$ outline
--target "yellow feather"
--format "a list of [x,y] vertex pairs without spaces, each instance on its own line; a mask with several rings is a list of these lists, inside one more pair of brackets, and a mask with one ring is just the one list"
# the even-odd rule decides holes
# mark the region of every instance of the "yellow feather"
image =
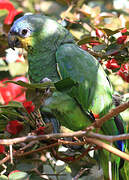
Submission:
[[23,38],[19,37],[18,38],[22,45],[22,47],[26,49],[27,50],[28,50],[28,46],[31,46],[32,44],[32,37]]

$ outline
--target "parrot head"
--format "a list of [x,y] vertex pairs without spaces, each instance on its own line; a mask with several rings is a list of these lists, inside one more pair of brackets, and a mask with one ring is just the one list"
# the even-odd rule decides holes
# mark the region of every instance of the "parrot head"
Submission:
[[66,43],[69,39],[73,39],[71,34],[60,24],[46,16],[38,14],[28,14],[30,15],[25,15],[15,21],[10,30],[8,36],[8,43],[10,48],[14,49],[14,47],[20,47],[25,48],[28,52],[31,48],[31,50],[35,48],[38,49],[46,46],[46,49],[51,43],[51,47],[59,44],[59,43],[63,43],[61,41],[65,39],[66,41]]
[[15,21],[9,32],[8,37],[8,43],[10,47],[14,49],[14,47],[24,47],[26,50],[32,43],[32,38],[34,31],[34,26],[33,28],[32,23],[29,15],[26,15],[22,17]]

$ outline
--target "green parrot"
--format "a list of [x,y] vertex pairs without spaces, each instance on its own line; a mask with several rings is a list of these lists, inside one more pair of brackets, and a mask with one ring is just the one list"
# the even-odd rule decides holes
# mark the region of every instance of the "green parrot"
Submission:
[[[40,14],[36,14],[34,15],[26,15],[22,17],[15,21],[10,30],[8,37],[8,43],[11,48],[17,47],[21,47],[26,49],[28,53],[28,60],[29,68],[28,72],[31,83],[37,83],[41,82],[50,81],[54,82],[57,89],[45,102],[42,111],[46,111],[44,110],[47,109],[59,120],[60,124],[74,131],[81,130],[85,128],[91,124],[94,120],[94,114],[98,115],[101,117],[114,107],[112,99],[113,89],[111,84],[108,78],[103,69],[97,60],[91,55],[87,52],[83,50],[75,44],[73,37],[62,25],[48,17]],[[101,133],[108,135],[116,135],[121,134],[125,132],[124,124],[120,116],[119,117],[115,117],[104,123],[101,129]],[[124,161],[118,157],[113,154],[111,158],[112,164],[112,174],[113,180],[118,180],[122,178],[120,172],[120,168],[124,167]],[[108,167],[109,153],[104,150],[100,150],[98,158],[103,169],[105,179],[108,179]],[[125,141],[119,141],[113,144],[123,152],[125,148]],[[70,87],[66,86],[62,87],[58,85],[61,82],[69,80],[72,81],[72,85]]]

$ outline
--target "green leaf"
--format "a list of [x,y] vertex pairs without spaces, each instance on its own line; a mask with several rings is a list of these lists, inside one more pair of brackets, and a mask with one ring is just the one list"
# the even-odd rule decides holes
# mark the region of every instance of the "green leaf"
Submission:
[[2,117],[4,118],[0,117],[0,132],[6,131],[5,130],[6,126],[8,122],[4,117]]
[[1,175],[0,178],[0,180],[8,180],[8,177],[4,175]]
[[113,30],[105,28],[101,29],[108,35],[106,36],[111,36],[119,32],[121,32],[119,31],[123,29],[121,28],[118,29],[113,31]]
[[17,108],[23,108],[22,104],[20,102],[16,101],[10,101],[12,102],[8,102],[10,103],[6,105],[0,105],[0,108],[12,107]]
[[129,21],[126,21],[125,26],[128,30],[129,28]]
[[127,109],[119,114],[122,116],[123,120],[127,122],[129,125],[129,109]]
[[0,61],[0,71],[8,71],[9,68],[8,67],[4,61]]
[[95,47],[94,45],[93,50],[98,52],[106,49],[106,45],[105,44],[101,44],[96,46]]
[[8,180],[28,180],[29,179],[29,175],[25,172],[16,172],[11,174],[10,173]]
[[29,171],[34,168],[35,168],[35,164],[31,162],[33,161],[31,160],[27,162],[27,159],[25,163],[20,163],[16,165],[16,169],[18,169],[20,171]]
[[84,37],[80,40],[79,40],[77,44],[80,45],[88,43],[89,43],[93,42],[91,41],[100,42],[98,39],[98,37],[89,37],[87,34],[86,36],[82,36]]
[[30,180],[43,180],[43,178],[42,178],[37,175],[33,173],[32,175],[31,173]]
[[21,118],[23,117],[18,113],[17,112],[12,110],[13,109],[0,109],[0,114],[5,114],[3,115],[11,116],[13,119],[13,117],[18,118],[18,117]]
[[70,167],[68,166],[66,166],[66,172],[71,173],[72,172]]
[[122,46],[115,43],[114,43],[109,46],[108,47],[106,51],[106,55],[108,56],[113,54],[119,51],[120,51],[120,47]]
[[6,83],[10,82],[8,83],[13,83],[21,86],[29,89],[40,89],[44,90],[49,87],[50,87],[51,90],[55,90],[54,83],[50,82],[38,83],[30,83],[32,84],[24,82],[19,80],[20,81],[15,82],[17,81],[13,81],[9,80],[9,81],[4,82]]
[[75,85],[77,84],[72,80],[73,79],[67,78],[66,79],[59,81],[54,84],[57,90],[61,91],[65,90],[66,92],[67,88],[69,90],[71,88]]
[[129,35],[129,34],[128,30],[127,32],[121,34],[125,35]]

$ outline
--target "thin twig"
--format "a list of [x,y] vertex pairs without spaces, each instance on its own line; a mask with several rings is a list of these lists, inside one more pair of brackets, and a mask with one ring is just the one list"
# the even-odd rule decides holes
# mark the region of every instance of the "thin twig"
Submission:
[[112,146],[101,141],[96,139],[90,138],[86,138],[86,141],[89,143],[95,144],[100,147],[101,147],[114,154],[128,161],[129,161],[129,154],[125,153],[121,151],[116,148],[112,147]]
[[[109,176],[109,180],[112,180],[112,166],[111,157],[111,153],[110,151],[109,156],[108,166]],[[111,145],[112,147],[112,142]]]
[[24,147],[21,147],[20,150],[21,151],[27,150],[26,149],[31,147],[37,143],[38,145],[38,141],[32,141],[30,142],[29,143],[24,145]]
[[[40,152],[44,150],[49,149],[55,146],[58,146],[60,144],[58,143],[53,143],[55,144],[51,144],[47,146],[39,148],[38,149],[27,152],[20,151],[20,150],[16,152],[13,152],[13,157],[20,157],[32,154],[33,153]],[[10,161],[10,156],[9,153],[6,157],[1,160],[0,161],[0,165],[8,161],[9,159]]]
[[53,176],[66,176],[68,174],[58,174],[60,173],[48,174],[44,173],[41,175]]
[[104,135],[97,133],[90,132],[85,136],[89,137],[96,138],[103,140],[107,140],[105,141],[112,142],[121,140],[125,140],[129,139],[129,133],[125,134],[115,135],[114,136],[108,135]]
[[13,144],[9,145],[10,158],[10,161],[12,165],[13,163],[13,152],[12,145]]
[[82,176],[84,172],[88,170],[90,168],[85,168],[83,169],[82,167],[81,169],[77,175],[73,178],[71,179],[74,180],[78,180],[80,176]]
[[51,145],[41,147],[35,150],[32,150],[28,152],[20,152],[20,151],[14,154],[16,155],[13,155],[19,157],[29,155],[33,153],[41,152],[47,149],[49,149],[55,146],[58,146],[59,144],[60,143],[55,143],[53,144],[49,144]]
[[103,59],[109,57],[104,53],[99,53],[101,52],[97,53],[99,52],[95,52],[89,48],[87,50],[92,56],[99,57]]
[[5,164],[2,164],[2,167],[5,169],[0,172],[0,176],[6,173],[7,167]]
[[8,161],[9,159],[10,161],[10,155],[7,155],[6,157],[1,160],[0,161],[0,165],[1,165]]
[[118,115],[118,114],[122,112],[128,108],[129,108],[129,101],[127,102],[126,102],[118,106],[117,107],[110,110],[109,113],[108,113],[104,116],[101,118],[96,120],[95,123],[92,124],[92,126],[94,126],[96,128],[100,128],[104,122],[105,122],[113,117]]

